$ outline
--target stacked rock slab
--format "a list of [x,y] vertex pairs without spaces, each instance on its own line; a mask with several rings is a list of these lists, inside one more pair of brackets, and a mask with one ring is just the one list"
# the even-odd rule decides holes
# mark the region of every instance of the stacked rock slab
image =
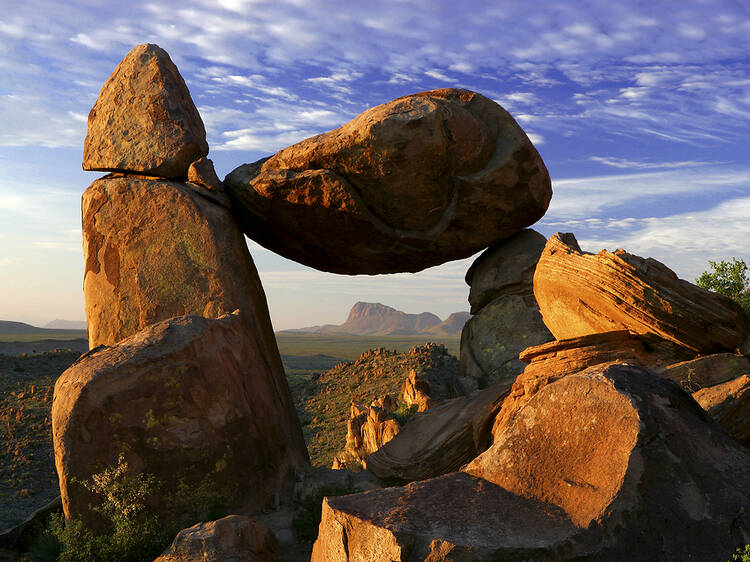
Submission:
[[651,333],[704,354],[738,350],[750,333],[750,320],[738,304],[723,296],[707,291],[677,277],[674,272],[656,260],[642,258],[617,249],[614,253],[603,250],[596,254],[582,252],[573,234],[557,233],[549,239],[539,260],[534,277],[534,293],[546,325],[558,340],[597,333],[626,329],[636,333]]
[[150,509],[168,521],[175,517],[173,500],[180,485],[191,489],[208,486],[223,496],[224,507],[240,506],[249,513],[262,507],[279,488],[290,470],[306,461],[306,453],[286,395],[278,389],[265,364],[264,351],[251,341],[239,313],[213,319],[194,316],[175,317],[152,325],[113,346],[98,348],[83,356],[60,376],[55,386],[52,416],[55,457],[65,514],[81,518],[94,526],[101,517],[90,510],[102,500],[82,486],[92,475],[116,464],[121,453],[132,471],[149,473],[163,482],[155,497],[149,499]]
[[370,109],[338,129],[308,139],[255,163],[241,166],[228,175],[224,184],[246,234],[262,245],[290,259],[328,272],[350,274],[412,272],[470,255],[512,235],[541,218],[547,208],[552,194],[548,172],[530,140],[509,114],[492,100],[468,90],[444,89],[409,95]]
[[470,288],[469,301],[473,317],[464,325],[461,338],[461,373],[478,381],[479,387],[484,388],[496,382],[512,382],[525,366],[518,359],[518,353],[530,346],[534,346],[550,341],[553,337],[543,323],[533,292],[533,277],[537,262],[546,242],[542,235],[529,228],[488,249],[473,263],[466,275],[466,281]]
[[[62,487],[67,487],[71,474],[81,481],[117,462],[118,447],[164,424],[168,446],[162,450],[156,440],[143,444],[142,459],[128,466],[160,476],[178,474],[169,457],[172,445],[187,440],[196,451],[209,451],[190,473],[191,479],[207,466],[224,466],[224,453],[213,445],[240,438],[234,457],[255,468],[237,482],[250,505],[275,492],[290,468],[307,463],[307,452],[280,359],[262,287],[241,230],[227,207],[229,202],[208,158],[204,127],[182,78],[166,53],[154,44],[134,47],[107,81],[90,115],[83,168],[116,171],[92,183],[82,197],[83,241],[85,264],[84,288],[90,347],[114,346],[133,335],[141,343],[107,349],[77,365],[70,376],[87,387],[60,384],[56,393],[56,459]],[[186,409],[193,408],[211,419],[180,426],[182,417],[165,405],[164,419],[150,417],[134,405],[141,418],[108,418],[101,423],[121,439],[115,443],[102,432],[96,454],[67,454],[73,443],[89,446],[87,428],[86,399],[90,392],[117,404],[121,390],[133,404],[152,404],[150,391],[172,384]],[[189,348],[175,353],[187,363],[184,386],[166,366],[150,368],[149,357],[157,364],[163,359],[143,338],[162,338],[149,332],[155,323],[187,315],[213,318],[239,310],[229,329],[209,328],[186,332]],[[65,491],[67,516],[87,509],[89,499],[79,486]],[[211,372],[228,361],[227,374],[204,380],[190,369]],[[251,394],[258,407],[256,415],[246,401]],[[116,372],[131,381],[118,387]],[[193,396],[178,394],[190,386]],[[172,417],[179,426],[170,434]],[[214,388],[224,379],[227,388]],[[112,386],[103,389],[101,380]]]
[[601,365],[550,383],[522,408],[492,446],[460,472],[408,485],[325,500],[319,536],[311,560],[536,560],[726,560],[737,545],[745,544],[750,537],[750,453],[708,420],[704,412],[677,385],[637,366]]

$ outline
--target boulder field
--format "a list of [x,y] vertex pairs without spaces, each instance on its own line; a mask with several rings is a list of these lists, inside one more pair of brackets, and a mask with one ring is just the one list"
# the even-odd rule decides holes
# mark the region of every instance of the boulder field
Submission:
[[[750,543],[750,320],[736,303],[681,280],[664,264],[623,251],[584,253],[571,233],[546,237],[526,228],[545,215],[552,194],[549,174],[537,150],[509,113],[487,97],[467,90],[445,89],[411,94],[369,109],[350,122],[236,169],[220,182],[209,158],[204,126],[185,83],[166,52],[151,44],[134,47],[107,80],[90,114],[83,169],[110,172],[92,183],[82,196],[85,303],[91,350],[62,374],[55,387],[52,416],[55,457],[65,515],[104,532],[95,495],[82,483],[121,462],[131,474],[149,474],[164,484],[144,502],[166,522],[185,515],[173,500],[178,490],[206,489],[223,494],[223,508],[234,513],[216,521],[189,521],[159,561],[308,559],[309,550],[291,529],[306,474],[313,473],[271,326],[265,295],[243,234],[281,255],[325,271],[349,274],[413,272],[485,250],[466,273],[472,315],[462,332],[461,363],[431,343],[423,348],[435,374],[402,359],[389,377],[402,404],[421,411],[402,424],[396,420],[397,399],[383,394],[351,406],[347,450],[367,471],[329,470],[314,487],[317,494],[328,480],[370,491],[323,499],[319,533],[311,554],[314,561],[580,560],[725,561],[737,547]],[[334,391],[364,384],[392,355],[381,349],[321,376],[326,388],[313,400],[322,412]],[[401,487],[380,488],[373,475]]]

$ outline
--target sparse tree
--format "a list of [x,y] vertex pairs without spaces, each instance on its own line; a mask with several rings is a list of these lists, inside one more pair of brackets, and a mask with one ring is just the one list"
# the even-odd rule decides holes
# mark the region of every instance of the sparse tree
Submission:
[[708,261],[711,269],[703,272],[695,281],[698,286],[733,299],[740,304],[750,317],[750,279],[748,275],[748,266],[743,259],[731,258],[731,261],[722,260],[718,262]]

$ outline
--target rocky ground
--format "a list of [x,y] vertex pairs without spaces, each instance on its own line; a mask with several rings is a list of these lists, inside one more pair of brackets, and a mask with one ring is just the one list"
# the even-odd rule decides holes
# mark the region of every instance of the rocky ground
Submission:
[[59,494],[58,483],[54,465],[51,431],[51,408],[54,383],[58,376],[81,355],[78,351],[61,350],[42,354],[21,356],[0,355],[0,530],[21,522],[29,514],[47,503]]

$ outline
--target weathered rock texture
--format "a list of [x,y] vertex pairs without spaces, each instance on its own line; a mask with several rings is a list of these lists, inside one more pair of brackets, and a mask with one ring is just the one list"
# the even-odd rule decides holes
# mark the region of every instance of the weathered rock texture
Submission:
[[562,378],[542,389],[517,415],[492,446],[466,467],[464,475],[455,473],[410,485],[325,500],[319,536],[311,560],[565,560],[588,561],[611,560],[723,561],[750,537],[750,453],[721,431],[679,386],[640,367],[607,364]]
[[212,320],[196,316],[178,317],[152,325],[115,346],[95,349],[83,356],[60,376],[55,386],[52,414],[55,457],[65,514],[96,522],[98,517],[88,507],[100,500],[79,484],[107,467],[115,466],[121,452],[132,471],[149,473],[165,481],[151,509],[158,513],[171,508],[169,500],[182,480],[187,486],[208,485],[226,495],[228,507],[239,504],[248,509],[259,509],[279,488],[292,467],[307,463],[307,451],[285,382],[275,378],[263,348],[258,345],[237,313]]
[[457,470],[486,449],[491,443],[491,429],[493,420],[509,390],[509,383],[498,383],[472,397],[461,397],[443,402],[426,412],[413,416],[393,438],[367,457],[366,468],[381,479],[391,483],[404,483],[436,477]]
[[260,244],[288,258],[322,270],[345,274],[412,272],[472,254],[511,235],[538,220],[546,211],[551,195],[550,179],[540,155],[512,117],[493,101],[467,90],[441,89],[406,96],[368,110],[342,127],[295,144],[264,160],[241,166],[226,177],[225,186],[247,234]]
[[678,386],[643,368],[624,365],[603,365],[570,375],[544,387],[516,413],[488,450],[466,467],[468,473],[494,483],[515,494],[559,506],[576,526],[598,535],[601,541],[595,548],[598,559],[687,560],[725,560],[736,545],[746,543],[750,533],[750,453],[725,434]]
[[546,325],[558,340],[596,333],[625,329],[638,333],[653,333],[705,354],[736,350],[750,333],[750,321],[737,303],[723,296],[707,291],[679,278],[666,266],[650,258],[645,259],[618,249],[613,253],[603,250],[596,254],[583,253],[573,235],[557,233],[549,239],[538,263],[534,278],[534,292]]
[[746,374],[714,386],[704,388],[692,394],[693,398],[705,409],[712,418],[716,421],[744,446],[750,448],[750,376]]
[[482,308],[493,300],[504,295],[525,295],[533,293],[533,278],[537,263],[546,243],[546,237],[531,229],[524,229],[511,237],[487,249],[475,260],[466,273],[465,280],[470,287],[469,300],[471,307],[471,313],[475,314]]
[[547,240],[542,235],[529,228],[488,249],[472,264],[466,275],[466,281],[470,286],[469,300],[473,316],[464,326],[461,339],[461,371],[463,376],[470,377],[478,381],[478,386],[483,388],[500,381],[511,382],[525,367],[518,358],[518,353],[530,346],[535,346],[549,341],[554,338],[544,324],[533,294],[533,277],[536,264]]
[[255,341],[264,348],[264,354],[281,381],[283,373],[268,313],[264,292],[242,234],[229,211],[200,195],[182,183],[138,176],[112,175],[93,182],[82,196],[83,243],[85,262],[84,287],[90,347],[113,344],[155,322],[176,316],[190,314],[213,317],[240,309],[252,327]]
[[694,357],[694,351],[652,334],[635,335],[625,330],[621,330],[562,340],[558,340],[528,348],[519,355],[520,360],[529,364],[513,383],[509,395],[495,419],[492,432],[494,436],[503,429],[511,417],[542,388],[554,381],[573,373],[579,372],[589,367],[611,362],[623,362],[659,370],[668,365]]
[[199,185],[208,189],[219,192],[223,191],[223,184],[218,178],[215,171],[212,160],[204,157],[203,157],[190,164],[187,175],[188,182]]
[[215,521],[199,523],[178,533],[170,547],[153,562],[274,562],[278,560],[279,546],[272,532],[264,525],[256,520],[240,515],[230,515]]
[[678,383],[688,392],[695,392],[703,388],[718,385],[737,378],[745,374],[750,374],[750,362],[745,356],[728,353],[723,353],[699,357],[691,360],[668,365],[660,374]]
[[401,388],[401,399],[408,407],[416,406],[418,412],[423,412],[435,405],[437,401],[431,397],[431,389],[429,383],[417,371],[411,369]]
[[102,88],[98,98],[88,117],[88,132],[84,143],[83,170],[93,170],[133,172],[169,178],[183,178],[187,176],[189,164],[208,153],[204,126],[183,79],[167,53],[155,44],[144,44],[133,48],[114,71]]
[[353,459],[357,462],[364,460],[373,452],[392,439],[400,429],[400,425],[393,415],[398,403],[388,396],[374,402],[368,407],[356,402],[351,403],[350,415],[347,425],[347,431],[345,451],[348,455],[343,459],[339,459],[339,464],[346,465],[349,459]]

